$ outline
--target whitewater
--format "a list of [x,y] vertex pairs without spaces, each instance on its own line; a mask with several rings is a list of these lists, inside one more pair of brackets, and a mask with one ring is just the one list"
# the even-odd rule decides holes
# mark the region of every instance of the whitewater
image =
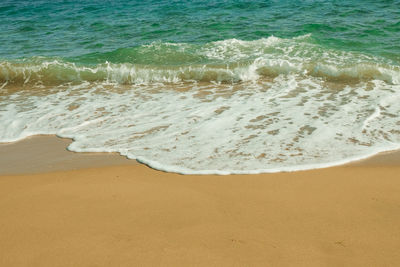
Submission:
[[185,174],[239,174],[304,170],[338,165],[368,157],[375,154],[400,148],[400,68],[397,63],[379,56],[324,47],[315,42],[311,34],[290,38],[268,37],[250,41],[231,39],[200,44],[154,42],[150,44],[72,58],[38,57],[0,61],[0,142],[14,142],[33,135],[50,134],[74,139],[68,149],[77,152],[115,152],[160,170]]

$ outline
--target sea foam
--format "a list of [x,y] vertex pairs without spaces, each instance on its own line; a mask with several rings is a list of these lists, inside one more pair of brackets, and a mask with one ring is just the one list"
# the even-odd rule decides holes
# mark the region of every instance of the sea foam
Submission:
[[[75,140],[67,149],[78,152],[116,152],[160,170],[189,174],[218,174],[290,171],[332,166],[367,157],[380,152],[400,148],[400,90],[398,65],[368,55],[324,49],[308,41],[309,36],[284,40],[274,37],[253,41],[227,40],[196,47],[179,44],[158,44],[140,49],[165,52],[165,47],[170,46],[195,53],[198,60],[207,58],[207,64],[138,65],[133,62],[121,63],[108,62],[91,66],[87,65],[80,66],[59,60],[30,62],[2,63],[2,81],[5,85],[0,92],[0,142],[12,142],[36,134],[55,134]],[[46,84],[50,76],[52,83]]]
[[[124,84],[175,83],[194,81],[199,82],[213,82],[234,83],[248,81],[254,81],[267,77],[273,78],[281,74],[299,74],[325,78],[329,80],[382,80],[395,84],[400,84],[400,67],[378,57],[323,48],[308,41],[311,35],[307,35],[288,39],[273,37],[252,41],[245,41],[233,39],[208,43],[203,45],[159,43],[124,49],[120,49],[100,55],[88,55],[75,58],[89,64],[78,63],[56,58],[48,58],[38,57],[21,60],[0,62],[0,82],[19,85],[59,85],[67,83],[96,82],[104,82]],[[107,61],[100,63],[91,62],[93,57],[98,58],[107,58]],[[121,54],[125,60],[121,63]]]

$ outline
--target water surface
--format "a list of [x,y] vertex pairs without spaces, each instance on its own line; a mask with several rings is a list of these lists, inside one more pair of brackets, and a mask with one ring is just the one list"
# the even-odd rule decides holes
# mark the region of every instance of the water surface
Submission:
[[400,1],[127,1],[6,1],[0,2],[0,89],[0,142],[16,141],[35,134],[54,134],[75,139],[68,149],[75,151],[114,151],[138,160],[158,169],[183,173],[251,173],[298,170],[336,165],[400,147]]

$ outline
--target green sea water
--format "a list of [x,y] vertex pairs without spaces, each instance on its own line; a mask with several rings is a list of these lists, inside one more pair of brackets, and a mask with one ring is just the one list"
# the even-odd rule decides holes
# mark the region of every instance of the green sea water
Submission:
[[[155,42],[166,43],[182,43],[204,45],[211,42],[229,39],[252,40],[274,36],[282,38],[290,38],[307,34],[313,35],[309,42],[314,42],[324,47],[350,51],[355,51],[385,57],[399,63],[400,59],[400,1],[395,0],[379,1],[310,0],[254,1],[105,1],[24,1],[5,0],[0,3],[0,60],[24,59],[41,56],[62,58],[67,61],[83,63],[120,62],[159,64],[158,60],[137,53],[141,46]],[[189,63],[193,60],[200,61],[189,56],[179,58],[179,54],[174,58],[163,58],[167,64]]]

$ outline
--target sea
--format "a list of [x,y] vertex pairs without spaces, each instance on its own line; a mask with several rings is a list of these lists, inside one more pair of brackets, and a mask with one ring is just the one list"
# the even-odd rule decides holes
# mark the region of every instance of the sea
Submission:
[[400,0],[394,0],[309,0],[223,1],[131,0],[100,1],[74,0],[1,0],[0,6],[0,142],[14,142],[35,135],[53,135],[74,139],[67,149],[77,152],[115,152],[159,170],[187,174],[245,174],[303,170],[333,166],[369,157],[378,153],[400,148]]

